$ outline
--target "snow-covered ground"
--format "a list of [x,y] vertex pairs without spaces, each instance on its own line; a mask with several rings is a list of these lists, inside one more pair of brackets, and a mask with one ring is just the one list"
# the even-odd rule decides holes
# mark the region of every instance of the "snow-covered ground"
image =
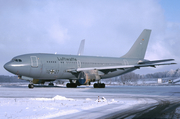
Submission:
[[[5,84],[1,84],[0,91],[0,119],[5,119],[9,118],[18,119],[25,119],[23,118],[31,119],[54,118],[62,116],[66,117],[65,116],[73,114],[77,114],[79,112],[88,112],[90,118],[100,117],[106,114],[113,113],[114,111],[125,110],[129,109],[138,105],[142,105],[141,108],[146,108],[147,106],[152,105],[157,103],[157,98],[162,99],[165,97],[170,99],[175,99],[180,97],[180,93],[178,91],[180,90],[180,86],[176,85],[168,86],[167,85],[163,86],[107,86],[103,89],[95,89],[91,86],[83,86],[76,88],[66,88],[65,86],[49,87],[36,87],[33,89],[28,89],[26,84],[15,84],[11,85]],[[77,119],[80,116],[76,116]],[[88,110],[94,110],[93,111]],[[96,111],[96,116],[95,114]]]
[[121,105],[121,109],[126,109],[132,106],[142,104],[150,103],[154,103],[157,101],[150,99],[141,99],[141,100],[134,98],[119,99],[117,100],[113,99],[109,99],[107,100],[103,97],[99,97],[101,98],[95,100],[90,98],[82,99],[78,99],[68,98],[61,96],[58,95],[52,98],[0,98],[0,118],[3,119],[9,118],[18,119],[37,119],[37,118],[41,119],[57,117],[59,116],[73,114],[71,113],[76,113],[81,111],[99,107],[102,106],[114,104]]
[[61,96],[58,95],[52,98],[1,98],[0,101],[0,106],[1,108],[0,113],[0,117],[1,119],[10,118],[25,119],[30,118],[28,119],[39,118],[50,118],[60,116],[77,112],[84,110],[86,110],[100,106],[107,105],[105,104],[110,104],[116,102],[115,100],[108,101],[104,100],[100,100],[100,102],[96,101],[98,100],[93,100],[89,98],[85,99],[86,100],[78,99],[68,98]]

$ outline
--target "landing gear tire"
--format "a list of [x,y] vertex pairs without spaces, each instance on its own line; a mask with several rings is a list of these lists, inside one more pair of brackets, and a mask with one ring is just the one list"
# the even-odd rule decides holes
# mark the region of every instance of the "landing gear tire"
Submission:
[[34,85],[33,84],[29,84],[28,87],[32,89],[33,87],[34,89]]
[[50,86],[54,86],[54,84],[52,83],[47,84]]
[[105,84],[103,83],[95,83],[94,86],[94,88],[105,88]]
[[67,83],[66,86],[68,88],[76,88],[77,86],[77,84],[75,83]]

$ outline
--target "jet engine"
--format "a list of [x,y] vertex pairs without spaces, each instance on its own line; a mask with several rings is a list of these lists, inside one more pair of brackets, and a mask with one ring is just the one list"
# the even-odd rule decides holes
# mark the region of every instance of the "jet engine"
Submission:
[[85,85],[91,83],[89,82],[93,82],[99,80],[100,80],[100,76],[99,76],[97,71],[96,70],[93,70],[89,71],[81,71],[78,75],[77,85]]
[[77,84],[82,85],[87,83],[86,74],[84,72],[80,72],[78,76]]

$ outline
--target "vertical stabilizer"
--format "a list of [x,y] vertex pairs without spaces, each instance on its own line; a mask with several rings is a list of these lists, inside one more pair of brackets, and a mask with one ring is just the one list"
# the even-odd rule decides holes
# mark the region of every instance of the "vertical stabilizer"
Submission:
[[79,56],[83,54],[84,50],[85,39],[81,41],[80,46],[78,52],[77,56],[78,54]]
[[151,30],[147,29],[144,29],[140,35],[131,48],[124,56],[121,57],[124,58],[131,58],[144,59],[144,58],[146,51],[148,43],[150,36]]

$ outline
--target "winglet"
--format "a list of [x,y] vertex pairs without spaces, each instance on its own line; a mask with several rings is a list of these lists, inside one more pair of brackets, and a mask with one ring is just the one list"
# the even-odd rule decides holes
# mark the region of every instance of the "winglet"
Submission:
[[84,51],[85,39],[83,39],[80,44],[80,45],[77,55],[80,55],[78,56],[82,55]]

